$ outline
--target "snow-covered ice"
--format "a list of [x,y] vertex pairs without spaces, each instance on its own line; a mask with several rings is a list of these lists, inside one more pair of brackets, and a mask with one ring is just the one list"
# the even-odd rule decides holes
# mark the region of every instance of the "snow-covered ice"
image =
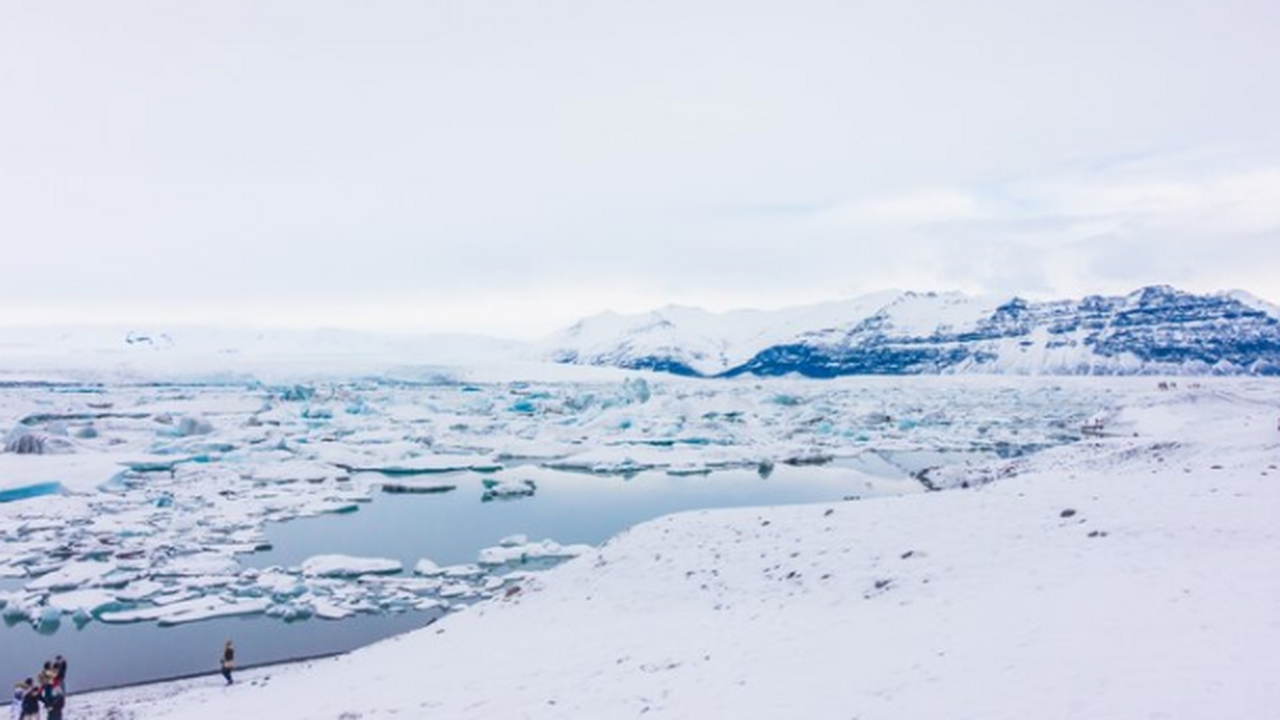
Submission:
[[[1106,434],[1033,454],[1000,452],[969,465],[970,483],[948,482],[957,489],[866,501],[684,513],[647,522],[566,564],[428,628],[336,658],[271,670],[269,678],[225,689],[213,682],[116,691],[77,698],[83,717],[215,719],[266,714],[280,718],[399,717],[506,718],[722,717],[1055,719],[1060,718],[1267,718],[1280,703],[1280,625],[1274,605],[1280,594],[1280,535],[1275,518],[1280,502],[1280,389],[1272,382],[1240,380],[1165,392],[1127,382]],[[918,412],[919,426],[885,432],[888,443],[908,451],[906,436],[937,422]],[[1014,417],[977,420],[997,436],[1021,426]],[[1077,427],[1099,408],[1062,415]]]
[[[822,463],[854,469],[925,451],[1012,456],[1076,439],[1083,420],[1115,403],[1118,389],[1070,381],[972,381],[962,385],[939,378],[903,383],[869,379],[820,384],[784,380],[717,383],[605,375],[617,381],[554,382],[534,381],[403,383],[375,378],[268,386],[254,384],[57,384],[8,387],[0,398],[0,428],[8,437],[39,436],[57,453],[0,453],[0,577],[21,579],[39,610],[54,592],[85,586],[109,586],[143,612],[154,602],[153,582],[175,593],[210,593],[198,579],[240,574],[243,556],[270,548],[265,525],[300,518],[357,512],[378,489],[420,493],[462,487],[457,473],[486,473],[480,500],[530,497],[545,476],[526,472],[526,466],[628,476],[653,467],[695,481],[725,469],[756,468],[766,477],[776,463]],[[367,597],[348,608],[387,608],[388,598]],[[101,570],[102,578],[78,575]]]
[[519,567],[543,564],[555,564],[590,552],[593,548],[588,545],[579,544],[563,546],[552,540],[547,539],[539,542],[506,542],[480,551],[478,563],[482,566],[500,566]]
[[535,480],[524,478],[517,480],[503,480],[486,478],[483,482],[484,489],[482,500],[491,500],[512,499],[532,496],[536,493],[537,487]]
[[382,558],[364,558],[333,554],[311,557],[302,563],[301,568],[303,575],[325,577],[344,577],[377,574],[398,573],[404,568],[398,560]]

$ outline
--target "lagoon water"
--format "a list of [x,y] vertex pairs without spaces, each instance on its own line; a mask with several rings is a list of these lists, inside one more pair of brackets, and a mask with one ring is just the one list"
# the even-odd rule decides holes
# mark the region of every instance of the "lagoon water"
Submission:
[[[424,557],[443,565],[474,562],[479,550],[517,532],[537,541],[547,537],[559,542],[599,544],[630,526],[672,512],[722,507],[837,501],[921,491],[917,482],[888,465],[874,463],[855,466],[799,467],[779,466],[765,477],[752,470],[726,470],[707,475],[674,476],[652,470],[629,478],[521,467],[505,469],[498,477],[535,480],[538,488],[534,497],[482,502],[484,475],[468,472],[439,476],[458,486],[454,491],[437,494],[378,494],[354,513],[296,520],[266,527],[273,549],[239,558],[246,567],[292,566],[316,554],[338,553],[399,559],[408,568]],[[71,692],[206,672],[217,683],[217,660],[224,640],[234,640],[242,666],[350,650],[425,625],[439,616],[433,612],[413,612],[381,616],[363,615],[339,621],[309,620],[291,623],[268,617],[227,618],[165,628],[152,623],[114,625],[92,622],[79,630],[68,620],[52,635],[39,635],[26,623],[0,629],[0,681],[10,682],[35,674],[43,661],[61,653],[70,660],[68,683]],[[21,587],[21,581],[5,580],[0,589]]]

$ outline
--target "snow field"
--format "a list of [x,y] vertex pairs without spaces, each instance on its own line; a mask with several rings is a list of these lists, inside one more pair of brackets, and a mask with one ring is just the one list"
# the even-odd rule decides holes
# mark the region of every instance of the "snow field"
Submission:
[[86,716],[201,719],[264,715],[283,718],[447,717],[452,718],[983,718],[1268,718],[1280,704],[1280,617],[1274,610],[1280,591],[1280,482],[1280,387],[1262,381],[1243,381],[1172,393],[1132,392],[1113,421],[1112,434],[1020,459],[997,461],[987,476],[1004,478],[975,488],[850,503],[687,513],[639,525],[599,549],[527,583],[522,592],[478,605],[422,630],[331,660],[278,669],[256,686],[192,687],[158,701],[144,692],[124,691],[86,699]]

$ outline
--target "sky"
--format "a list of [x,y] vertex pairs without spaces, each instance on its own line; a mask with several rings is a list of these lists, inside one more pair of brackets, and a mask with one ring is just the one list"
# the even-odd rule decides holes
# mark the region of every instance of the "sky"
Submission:
[[0,0],[0,325],[120,322],[359,328],[395,332],[467,332],[535,338],[605,309],[634,313],[674,302],[713,309],[772,308],[840,299],[889,288],[1072,297],[1166,283],[1195,291],[1242,289],[1280,303],[1280,3],[1269,0],[1066,1],[570,0],[222,0],[216,2]]

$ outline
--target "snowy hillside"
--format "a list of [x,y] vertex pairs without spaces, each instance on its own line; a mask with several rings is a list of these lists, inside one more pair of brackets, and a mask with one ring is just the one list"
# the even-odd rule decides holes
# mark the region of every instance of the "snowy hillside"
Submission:
[[1243,292],[1199,296],[1167,287],[1149,287],[1122,297],[1091,296],[1078,301],[1031,302],[1017,298],[969,297],[955,293],[886,293],[847,302],[779,312],[740,312],[717,315],[685,308],[669,308],[638,316],[605,315],[584,320],[551,341],[544,355],[557,362],[657,370],[686,375],[714,376],[799,374],[810,377],[875,374],[968,373],[1041,374],[1280,374],[1280,310]]
[[1270,717],[1280,702],[1280,623],[1273,608],[1280,591],[1280,541],[1273,512],[1280,504],[1279,392],[1272,382],[1234,380],[1159,393],[1154,382],[1136,381],[1104,436],[1030,456],[968,468],[974,488],[845,503],[691,513],[646,523],[504,598],[488,601],[424,629],[336,659],[247,673],[239,684],[224,689],[217,678],[76,697],[80,717],[218,719],[233,717],[322,718],[442,717],[453,718],[876,718],[1086,719]]
[[583,320],[542,344],[542,354],[558,362],[657,370],[684,375],[715,375],[746,362],[765,349],[807,333],[843,326],[852,318],[863,318],[900,297],[901,293],[890,291],[848,300],[777,311],[742,310],[718,314],[695,308],[672,306],[640,315],[601,314]]

